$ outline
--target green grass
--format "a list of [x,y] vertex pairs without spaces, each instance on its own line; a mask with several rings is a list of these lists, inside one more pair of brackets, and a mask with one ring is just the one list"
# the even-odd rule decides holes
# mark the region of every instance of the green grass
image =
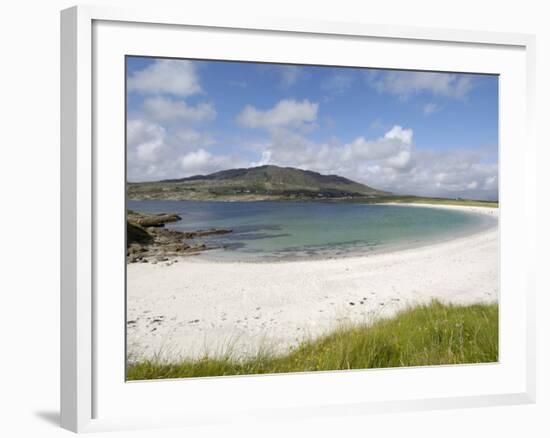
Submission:
[[304,342],[288,354],[276,356],[265,351],[252,358],[240,360],[230,353],[216,358],[206,356],[199,360],[168,363],[152,360],[129,364],[126,377],[130,380],[261,374],[376,368],[498,362],[498,304],[478,304],[466,306],[444,305],[435,301],[429,304],[408,309],[389,319],[383,319],[371,325],[357,325],[342,327],[323,337]]

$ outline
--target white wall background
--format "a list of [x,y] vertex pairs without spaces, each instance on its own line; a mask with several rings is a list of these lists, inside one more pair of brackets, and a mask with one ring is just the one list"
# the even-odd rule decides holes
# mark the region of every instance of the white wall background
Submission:
[[[68,432],[58,429],[59,303],[59,10],[73,5],[72,0],[27,1],[3,3],[0,30],[0,115],[0,188],[1,192],[0,237],[0,435],[8,437],[69,436]],[[550,156],[545,134],[549,117],[550,41],[549,14],[543,1],[527,0],[513,2],[468,0],[453,1],[419,0],[351,1],[321,2],[317,0],[250,1],[246,0],[210,1],[155,0],[154,4],[159,7],[193,8],[226,16],[242,14],[334,20],[532,33],[537,34],[537,103],[539,200],[539,225],[550,223],[549,210],[544,204],[550,184],[550,178],[543,174]],[[538,234],[538,369],[538,400],[537,405],[338,418],[314,419],[259,428],[256,424],[241,424],[224,429],[212,427],[182,431],[173,430],[113,433],[106,436],[178,436],[243,437],[374,436],[471,437],[522,436],[535,437],[550,436],[550,317],[549,281],[543,278],[550,258],[543,247],[550,244],[548,231],[539,227]],[[95,1],[99,4],[145,5],[154,3],[141,0]]]

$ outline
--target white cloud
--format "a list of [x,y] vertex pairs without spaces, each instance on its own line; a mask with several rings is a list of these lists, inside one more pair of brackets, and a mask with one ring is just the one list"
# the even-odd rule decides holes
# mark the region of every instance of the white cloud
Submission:
[[391,94],[405,100],[414,95],[425,92],[438,96],[448,97],[458,99],[465,99],[474,85],[471,76],[463,74],[458,74],[431,72],[399,71],[380,72],[374,71],[369,71],[365,76],[368,84],[378,91]]
[[249,167],[250,163],[237,157],[228,155],[215,155],[202,148],[186,154],[179,159],[181,169],[180,176],[191,176],[199,174],[207,174],[222,170],[239,167]]
[[136,118],[128,122],[128,166],[129,180],[150,180],[206,174],[225,169],[273,164],[317,171],[326,174],[338,174],[374,187],[402,194],[481,198],[496,198],[498,187],[498,165],[487,161],[487,156],[483,150],[466,150],[440,151],[419,149],[415,147],[413,130],[396,125],[380,137],[371,139],[360,136],[345,144],[335,139],[322,143],[309,140],[303,133],[287,128],[267,129],[268,139],[254,142],[248,149],[249,153],[257,154],[258,159],[248,158],[241,153],[237,155],[208,148],[215,142],[208,134],[190,128],[166,129],[156,123]]
[[175,129],[172,133],[174,143],[184,144],[187,147],[210,146],[216,143],[215,139],[211,137],[208,133],[198,131],[191,128],[178,128],[180,129]]
[[[216,143],[208,134],[189,128],[166,128],[155,122],[145,119],[136,118],[128,120],[127,129],[127,147],[128,181],[134,181],[155,180],[169,178],[175,178],[189,175],[191,171],[184,173],[181,164],[182,158],[195,151],[200,151]],[[205,155],[202,152],[195,156],[191,155],[186,162],[190,170],[193,166],[193,158],[196,162]],[[214,168],[212,164],[220,166],[226,164],[227,168],[232,167],[229,162],[223,163],[216,157],[209,166],[202,166],[209,169]],[[195,167],[200,168],[197,163]]]
[[[193,168],[193,159],[198,160],[207,153],[207,148],[215,143],[215,139],[203,128],[199,129],[199,125],[215,119],[217,115],[213,103],[202,102],[190,106],[182,97],[202,92],[193,62],[185,61],[169,61],[161,60],[133,74],[128,83],[130,89],[153,95],[143,97],[141,105],[128,115],[127,143],[128,165],[128,179],[132,181],[155,180],[188,176],[182,167],[183,158],[187,156],[186,167]],[[209,162],[221,164],[220,160],[214,158]],[[192,156],[193,151],[198,155]],[[197,169],[201,168],[195,163]]]
[[269,150],[265,150],[261,152],[261,156],[259,160],[255,162],[250,163],[250,167],[264,166],[270,163],[272,159],[272,152]]
[[280,84],[283,88],[287,88],[292,86],[298,81],[302,74],[302,69],[297,66],[286,65],[284,66],[279,66],[280,80]]
[[150,119],[145,112],[134,116],[128,120],[127,129],[127,169],[129,181],[147,181],[190,176],[197,174],[203,174],[239,166],[247,167],[248,162],[241,157],[219,153],[214,154],[209,148],[217,143],[207,131],[195,129],[191,126],[179,123],[166,124]]
[[411,161],[412,155],[411,150],[400,150],[397,154],[386,159],[384,163],[386,166],[396,170],[399,169],[407,169]]
[[182,100],[176,100],[159,96],[147,98],[143,101],[142,108],[153,120],[164,121],[172,121],[196,123],[204,121],[209,121],[215,119],[216,115],[216,111],[211,103],[200,103],[195,106],[191,106]]
[[267,80],[272,84],[277,86],[282,89],[288,89],[292,87],[300,81],[308,76],[308,74],[302,66],[281,64],[259,64],[256,69],[264,75],[268,76]]
[[306,99],[300,102],[295,100],[288,100],[284,99],[277,103],[273,108],[266,110],[259,110],[248,104],[237,117],[238,122],[242,125],[251,128],[261,128],[270,129],[290,127],[299,128],[316,121],[319,104],[310,102]]
[[161,126],[141,120],[129,120],[127,128],[127,137],[128,143],[131,149],[135,154],[135,158],[143,162],[154,162],[156,161],[164,143],[165,131]]
[[388,159],[396,155],[405,147],[409,147],[407,143],[404,143],[400,138],[392,137],[394,138],[386,137],[375,140],[367,140],[363,137],[359,137],[347,144],[342,149],[342,159],[347,160],[359,159],[366,160],[375,160]]
[[326,174],[335,173],[374,187],[402,194],[414,194],[418,195],[483,198],[496,198],[498,185],[498,170],[496,164],[483,163],[486,157],[481,151],[456,150],[452,151],[429,151],[416,149],[413,139],[413,131],[396,125],[389,130],[381,137],[374,139],[359,137],[348,143],[344,144],[335,141],[328,143],[317,143],[307,139],[302,134],[282,129],[270,132],[271,141],[264,144],[261,159],[253,165],[266,164],[273,164],[317,171]]
[[403,169],[411,162],[412,131],[396,126],[382,138],[371,140],[359,137],[347,144],[343,144],[336,140],[326,143],[317,143],[309,140],[301,134],[290,130],[281,129],[270,132],[271,140],[262,152],[262,162],[314,170],[326,173],[336,173],[346,176],[352,175],[357,178],[357,169],[361,166],[367,164],[372,165],[377,164],[388,168]]
[[333,95],[339,95],[343,93],[349,89],[353,85],[354,77],[350,74],[339,72],[331,75],[327,78],[321,83],[321,89]]
[[[152,95],[145,97],[140,108],[130,114],[127,127],[128,151],[128,177],[130,181],[154,180],[204,174],[230,168],[274,164],[318,171],[327,174],[338,174],[374,187],[399,193],[438,196],[456,196],[478,198],[496,198],[498,188],[498,169],[496,163],[489,163],[486,155],[481,151],[456,150],[452,151],[431,151],[415,147],[413,130],[395,124],[378,138],[356,137],[344,143],[335,138],[325,142],[311,141],[305,134],[317,126],[320,104],[307,100],[283,99],[270,108],[262,109],[247,105],[237,117],[238,123],[245,127],[263,130],[262,136],[247,147],[242,139],[234,150],[230,144],[213,147],[217,142],[202,125],[217,116],[213,103],[204,102],[191,105],[183,98],[201,92],[200,83],[193,64],[187,61],[159,61],[131,76],[128,85],[133,90]],[[459,99],[466,98],[472,85],[467,76],[411,72],[391,72],[369,78],[369,83],[378,90],[406,99],[415,94],[425,93]],[[323,85],[328,93],[343,93],[350,85],[349,79],[335,76]],[[277,70],[286,87],[299,80],[299,70],[284,66]],[[421,107],[425,114],[432,114],[440,109],[437,104],[430,102]],[[376,121],[376,129],[383,129],[382,121]]]
[[199,149],[199,150],[191,152],[185,155],[181,159],[181,167],[186,171],[196,171],[203,168],[212,159],[212,155],[204,149]]
[[437,103],[430,102],[430,103],[425,104],[422,108],[424,114],[426,115],[430,115],[435,113],[439,111],[440,109],[439,105],[435,104]]
[[405,144],[411,144],[412,142],[413,131],[410,129],[403,129],[400,125],[395,125],[392,129],[385,134],[384,138],[391,139],[396,139],[400,140]]
[[137,157],[142,161],[148,161],[152,162],[156,161],[159,150],[162,148],[163,144],[162,138],[158,138],[147,142],[142,142],[137,148]]
[[129,180],[140,180],[158,176],[162,176],[163,168],[162,164],[163,162],[162,156],[166,153],[166,132],[162,126],[140,119],[130,119],[127,124],[127,156],[128,176]]
[[202,92],[195,66],[192,61],[182,60],[158,60],[141,70],[135,72],[128,78],[127,85],[128,91],[138,91],[143,93],[156,94],[171,94],[184,97]]
[[483,182],[483,188],[486,190],[497,190],[498,186],[498,177],[495,175],[491,176],[487,176]]
[[495,199],[498,194],[498,165],[494,163],[485,163],[486,155],[483,150],[425,151],[417,150],[415,166],[407,175],[409,181],[399,181],[397,186],[402,193],[407,186],[410,193],[438,196],[463,197],[480,198],[484,199],[488,198]]

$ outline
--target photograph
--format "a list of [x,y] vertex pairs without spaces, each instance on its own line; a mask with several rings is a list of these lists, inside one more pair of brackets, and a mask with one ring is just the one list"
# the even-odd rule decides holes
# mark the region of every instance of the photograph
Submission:
[[126,222],[126,262],[125,369],[127,381],[354,370],[494,363],[499,362],[499,75],[464,72],[402,70],[377,67],[292,64],[204,59],[125,56],[126,206],[119,205]]

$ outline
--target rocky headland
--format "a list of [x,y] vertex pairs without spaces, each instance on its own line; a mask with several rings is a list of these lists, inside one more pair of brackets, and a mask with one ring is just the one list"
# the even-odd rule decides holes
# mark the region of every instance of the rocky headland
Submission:
[[169,261],[176,262],[175,257],[180,256],[193,255],[208,250],[215,249],[220,247],[196,241],[195,238],[232,233],[231,229],[216,229],[185,231],[180,231],[166,228],[165,224],[181,221],[181,216],[172,213],[150,214],[140,213],[128,210],[127,215],[127,263],[154,263]]

